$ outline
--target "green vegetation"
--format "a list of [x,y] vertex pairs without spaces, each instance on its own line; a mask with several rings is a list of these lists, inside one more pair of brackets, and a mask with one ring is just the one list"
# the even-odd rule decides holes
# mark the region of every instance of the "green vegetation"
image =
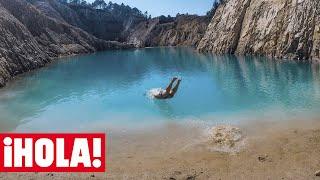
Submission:
[[134,7],[135,8],[131,8],[130,6],[122,4],[112,3],[110,0],[107,4],[104,0],[96,0],[92,3],[89,3],[84,0],[58,0],[62,3],[73,5],[90,7],[95,9],[100,10],[107,11],[117,16],[127,17],[128,16],[135,16],[147,18],[151,18],[151,14],[150,16],[147,11],[143,13],[138,9]]
[[[120,16],[126,17],[130,15],[138,16],[139,17],[143,17],[147,19],[152,19],[151,15],[149,15],[147,11],[143,13],[139,9],[135,8],[136,7],[132,8],[130,6],[122,4],[112,3],[110,0],[107,4],[105,0],[96,0],[92,3],[85,2],[87,1],[85,0],[59,0],[60,2],[75,5],[85,6],[100,10],[104,10],[109,12],[115,15]],[[212,8],[205,14],[209,17],[207,18],[212,18],[214,15],[219,5],[225,1],[223,0],[214,0]],[[165,22],[169,22],[173,21],[173,18],[169,16],[168,17],[162,16],[160,16],[160,19]],[[177,16],[184,15],[179,13],[178,13]]]

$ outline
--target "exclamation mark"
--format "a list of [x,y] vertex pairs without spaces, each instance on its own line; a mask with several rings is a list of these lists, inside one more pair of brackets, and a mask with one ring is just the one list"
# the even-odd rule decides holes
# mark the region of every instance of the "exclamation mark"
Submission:
[[[96,158],[101,158],[101,138],[94,138],[93,141],[93,157]],[[99,159],[94,159],[92,163],[95,168],[100,168],[101,166],[101,160]]]

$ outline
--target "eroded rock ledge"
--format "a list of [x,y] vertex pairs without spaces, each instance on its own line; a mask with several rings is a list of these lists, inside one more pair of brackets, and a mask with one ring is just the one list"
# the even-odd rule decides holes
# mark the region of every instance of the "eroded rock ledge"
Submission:
[[278,58],[284,58],[300,60],[320,60],[320,0],[226,0],[217,10],[203,38],[198,46],[198,50],[204,52],[211,52],[220,54],[225,53],[263,55]]
[[192,46],[196,47],[199,43],[205,33],[210,20],[207,16],[187,15],[180,15],[176,17],[169,20],[159,17],[155,18],[145,21],[140,22],[129,31],[127,39],[127,42],[134,44],[136,47],[140,47],[169,46]]
[[24,0],[0,0],[0,83],[0,87],[3,87],[7,81],[16,75],[25,72],[41,67],[55,58],[59,57],[93,52],[101,50],[125,48],[132,47],[129,45],[117,42],[101,40],[76,27],[64,22],[64,21],[47,16],[37,9],[36,7]]
[[62,3],[56,0],[0,0],[0,87],[4,86],[6,82],[16,75],[41,67],[50,62],[55,58],[79,54],[89,53],[102,50],[151,46],[175,46],[180,45],[193,46],[197,46],[203,36],[211,19],[206,16],[183,15],[174,18],[162,16],[157,18],[149,19],[143,16],[130,13],[122,15],[122,13],[112,13],[105,10],[95,9],[89,6]]

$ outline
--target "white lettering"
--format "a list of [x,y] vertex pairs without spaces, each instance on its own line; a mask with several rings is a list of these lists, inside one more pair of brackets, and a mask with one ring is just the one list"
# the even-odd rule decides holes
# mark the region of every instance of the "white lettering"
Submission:
[[22,147],[22,142],[23,142],[21,138],[15,138],[14,141],[14,166],[17,167],[22,167],[23,163],[22,158],[23,160],[23,156],[25,160],[25,166],[23,167],[32,167],[33,161],[33,151],[32,153],[33,145],[32,141],[33,142],[31,138],[25,138],[24,145],[24,147]]
[[38,140],[37,140],[35,144],[35,162],[36,162],[38,166],[43,167],[47,167],[51,166],[54,160],[54,145],[52,141],[49,139],[43,138]]
[[74,145],[71,158],[70,167],[78,167],[79,164],[82,163],[84,164],[84,167],[91,167],[91,163],[89,151],[88,143],[87,139],[81,138],[75,138]]
[[56,166],[59,167],[68,167],[69,165],[69,160],[64,158],[66,157],[65,156],[64,151],[65,151],[64,146],[64,139],[62,138],[57,138],[56,141],[56,154],[57,152],[56,157],[57,155]]

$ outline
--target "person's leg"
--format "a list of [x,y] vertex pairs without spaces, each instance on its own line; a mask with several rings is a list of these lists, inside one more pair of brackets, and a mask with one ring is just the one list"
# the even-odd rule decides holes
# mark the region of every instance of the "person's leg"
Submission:
[[175,76],[171,81],[167,88],[166,89],[166,93],[168,93],[168,95],[171,91],[173,84],[177,79]]
[[180,78],[177,83],[173,89],[171,90],[170,95],[173,97],[177,91],[179,87],[181,80]]

